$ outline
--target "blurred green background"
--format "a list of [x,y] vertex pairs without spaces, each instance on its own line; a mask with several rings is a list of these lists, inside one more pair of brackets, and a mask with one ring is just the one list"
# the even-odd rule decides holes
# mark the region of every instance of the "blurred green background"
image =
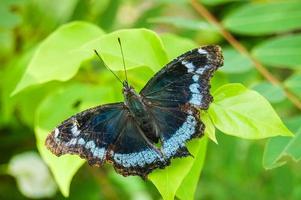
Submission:
[[[34,128],[36,110],[39,104],[48,96],[58,83],[53,82],[37,92],[36,88],[26,90],[15,96],[10,96],[25,70],[29,61],[40,42],[60,26],[66,23],[78,20],[90,22],[100,27],[106,32],[128,28],[148,28],[160,34],[168,33],[192,40],[198,44],[218,44],[222,46],[225,54],[225,65],[216,76],[225,82],[238,82],[257,91],[267,98],[292,132],[298,134],[301,129],[301,112],[287,98],[282,88],[272,85],[259,74],[251,60],[237,51],[225,40],[216,27],[206,21],[189,1],[183,0],[75,0],[0,0],[0,7],[0,199],[64,199],[53,180],[49,171],[37,152]],[[280,153],[286,150],[276,147],[286,147],[287,141],[277,140],[244,140],[217,132],[218,145],[209,140],[205,164],[197,188],[195,199],[301,199],[301,177],[300,162],[301,142],[295,142],[295,157]],[[237,40],[247,48],[252,56],[260,62],[300,100],[301,90],[301,1],[243,0],[200,0],[199,3],[206,7]],[[71,185],[69,199],[146,199],[161,199],[160,195],[153,185],[136,177],[124,178],[118,175],[108,166],[99,169],[91,168],[86,164],[76,173]],[[111,76],[103,72],[100,63],[83,63],[75,79],[80,82],[97,83],[104,76]],[[263,159],[269,151],[268,144],[277,149],[281,160],[274,165],[263,164]],[[274,168],[269,170],[264,168]]]

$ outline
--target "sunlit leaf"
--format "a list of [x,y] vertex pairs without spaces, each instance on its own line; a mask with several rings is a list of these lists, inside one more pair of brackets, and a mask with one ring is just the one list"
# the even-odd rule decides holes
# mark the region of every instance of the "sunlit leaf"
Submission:
[[194,48],[198,47],[198,45],[193,41],[189,39],[177,36],[177,35],[167,33],[165,34],[160,35],[160,37],[166,50],[168,57],[169,60],[171,60],[188,51]]
[[[181,184],[176,193],[176,195],[179,199],[186,200],[193,200],[194,198],[197,186],[200,176],[204,163],[206,155],[207,144],[208,140],[206,136],[201,140],[200,148],[195,158],[195,160],[189,172],[184,179]],[[209,132],[205,131],[205,134],[210,135],[211,135]]]
[[301,22],[301,11],[300,13],[301,5],[301,1],[271,1],[267,2],[249,3],[243,6],[236,9],[227,16],[223,21],[224,26],[228,29],[236,33],[244,34],[249,35],[256,35],[277,33],[287,31],[293,30],[297,29],[301,27],[300,20]]
[[[62,121],[81,110],[104,103],[113,102],[114,99],[112,89],[108,86],[104,87],[78,84],[74,85],[71,85],[64,89],[58,91],[47,97],[38,108],[36,115],[35,132],[37,140],[37,147],[42,157],[50,168],[59,187],[64,196],[68,196],[69,192],[69,189],[72,178],[84,161],[77,156],[65,155],[61,157],[57,157],[45,148],[45,140],[48,133],[57,125]],[[74,107],[75,102],[81,102],[80,109]]]
[[297,35],[292,35],[280,37],[273,38],[262,43],[258,45],[253,49],[252,54],[259,60],[263,63],[267,65],[269,65],[277,67],[286,68],[299,69],[301,65],[301,34],[295,34]]
[[118,36],[121,40],[124,55],[126,68],[129,69],[140,67],[150,67],[153,71],[157,71],[163,67],[168,61],[166,53],[162,44],[162,42],[156,33],[146,29],[129,29],[127,30],[121,30],[104,35],[95,40],[92,41],[85,45],[81,48],[81,52],[86,52],[91,54],[92,57],[91,49],[95,49],[99,52],[103,59],[105,63],[109,64],[109,67],[113,70],[123,70],[123,66],[122,57],[120,49],[118,42]]
[[211,120],[209,114],[206,112],[202,112],[200,116],[202,121],[205,125],[205,134],[207,134],[207,137],[213,141],[217,144],[218,143],[215,135],[215,129],[214,125]]
[[214,101],[209,108],[209,114],[214,124],[218,129],[226,134],[248,139],[258,139],[280,135],[285,136],[292,136],[292,133],[288,130],[272,107],[266,99],[256,92],[248,89],[240,84],[228,84],[221,87],[214,92]]
[[[71,79],[75,75],[78,70],[80,66],[81,62],[91,57],[91,54],[86,54],[82,52],[77,51],[77,49],[87,42],[92,40],[98,37],[103,34],[102,30],[94,25],[88,23],[82,22],[73,22],[60,27],[41,43],[34,55],[24,74],[13,93],[14,95],[29,86],[33,85],[40,84],[54,80],[65,81]],[[92,48],[90,52],[93,52]]]

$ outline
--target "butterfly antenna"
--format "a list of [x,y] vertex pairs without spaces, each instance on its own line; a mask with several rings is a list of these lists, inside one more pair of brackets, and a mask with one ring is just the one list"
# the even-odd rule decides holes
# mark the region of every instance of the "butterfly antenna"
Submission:
[[120,81],[122,85],[123,83],[119,77],[108,67],[102,58],[98,53],[97,50],[94,49],[94,51],[97,56],[103,63],[106,68],[119,80],[119,83]]
[[123,65],[125,73],[126,82],[128,83],[127,70],[126,71],[125,61],[124,57],[123,50],[120,38],[118,36],[118,42],[120,47],[123,63]]

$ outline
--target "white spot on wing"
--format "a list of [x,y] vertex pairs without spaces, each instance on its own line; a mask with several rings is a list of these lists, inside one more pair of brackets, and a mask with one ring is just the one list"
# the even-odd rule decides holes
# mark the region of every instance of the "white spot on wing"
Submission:
[[182,64],[188,69],[188,73],[193,72],[194,72],[195,68],[195,66],[191,63],[183,60],[181,63]]
[[199,48],[198,51],[199,54],[207,54],[209,53],[205,50],[201,48]]
[[82,145],[87,144],[83,147],[88,150],[92,153],[93,157],[100,158],[98,159],[103,159],[103,158],[105,154],[105,148],[101,148],[97,147],[94,141],[92,140],[91,140],[87,142],[82,138],[81,138],[78,140],[78,144]]
[[85,140],[82,138],[81,137],[78,141],[79,146],[80,145],[84,145],[85,144]]
[[96,147],[93,153],[93,156],[98,158],[101,159],[104,157],[105,149],[103,148],[98,148]]
[[95,144],[94,141],[90,140],[92,141],[88,141],[85,146],[86,149],[91,149],[91,150],[95,148]]
[[194,72],[200,75],[202,75],[205,71],[206,70],[207,70],[211,67],[208,65],[203,66],[205,67],[199,68]]
[[199,75],[195,74],[195,76],[194,74],[192,78],[194,82],[198,82],[199,78]]
[[205,68],[198,68],[196,71],[197,74],[201,74],[200,75],[204,73]]
[[197,93],[198,94],[201,92],[199,91],[200,85],[198,83],[194,83],[190,85],[189,88],[192,93]]
[[73,123],[73,125],[71,129],[71,134],[72,132],[73,136],[77,137],[80,133],[80,129],[79,131],[78,128],[76,124],[77,123]]
[[202,95],[200,94],[192,93],[192,96],[189,102],[190,103],[191,103],[195,105],[201,105],[202,97]]
[[57,128],[55,128],[54,135],[55,138],[57,138],[59,134],[59,129]]

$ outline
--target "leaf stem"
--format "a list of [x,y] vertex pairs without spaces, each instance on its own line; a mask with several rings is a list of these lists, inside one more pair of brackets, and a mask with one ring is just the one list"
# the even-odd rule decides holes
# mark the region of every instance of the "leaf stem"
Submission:
[[241,44],[229,31],[227,31],[214,15],[204,6],[199,2],[196,0],[191,0],[190,2],[192,6],[196,11],[197,13],[203,17],[209,22],[215,26],[217,27],[223,37],[238,51],[242,54],[249,58],[253,63],[258,72],[267,80],[273,84],[278,86],[282,88],[283,89],[285,93],[287,98],[300,110],[301,110],[301,103],[300,99],[291,92],[288,88],[284,86],[280,80],[279,80],[268,71],[256,58],[254,58],[246,48],[246,47]]

